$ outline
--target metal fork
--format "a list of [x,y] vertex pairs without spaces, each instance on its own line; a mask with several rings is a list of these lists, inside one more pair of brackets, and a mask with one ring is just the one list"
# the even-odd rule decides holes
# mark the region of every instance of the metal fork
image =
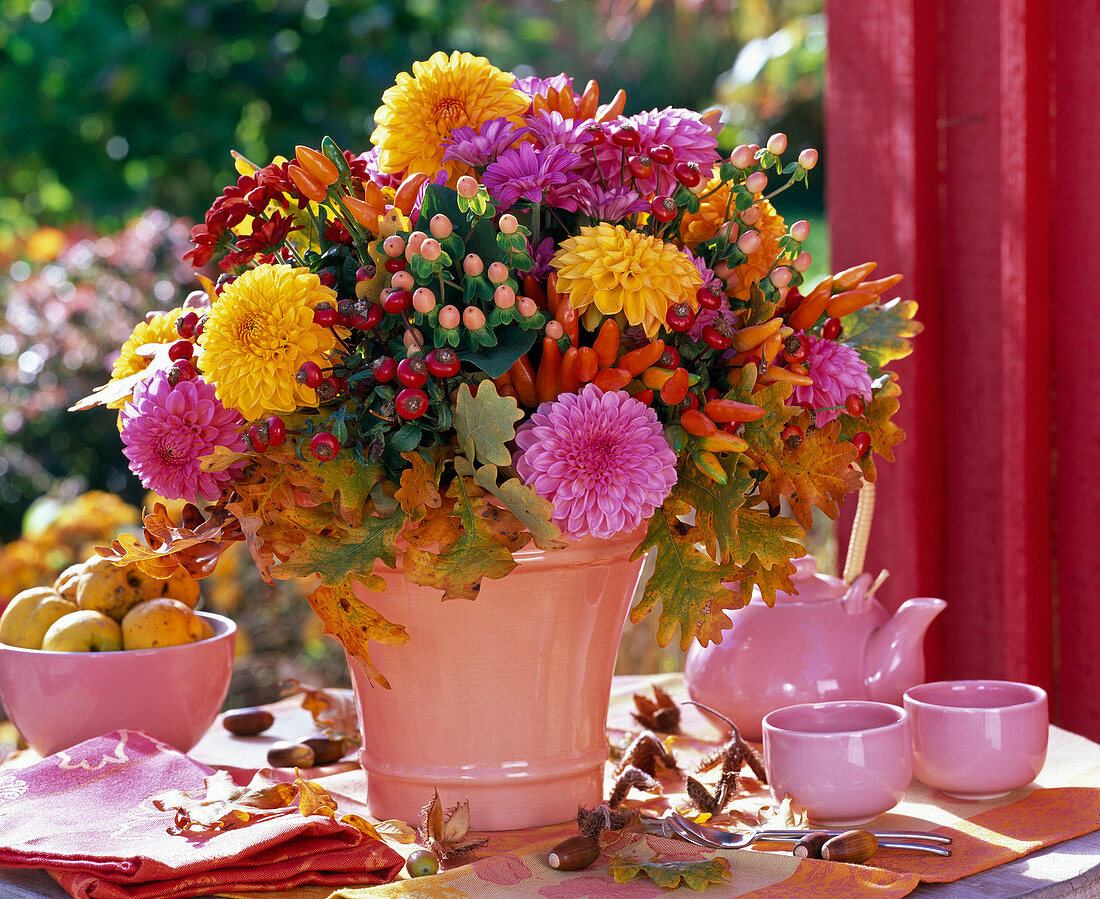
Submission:
[[[810,830],[773,830],[757,828],[745,833],[734,833],[695,823],[674,812],[670,812],[662,819],[673,832],[690,842],[710,848],[731,849],[745,848],[756,842],[796,842],[807,834]],[[931,844],[950,844],[952,839],[940,835],[922,832],[879,832],[874,832],[880,847],[913,850],[941,856],[951,856],[950,850]],[[844,832],[839,830],[823,830],[827,835],[834,836]]]

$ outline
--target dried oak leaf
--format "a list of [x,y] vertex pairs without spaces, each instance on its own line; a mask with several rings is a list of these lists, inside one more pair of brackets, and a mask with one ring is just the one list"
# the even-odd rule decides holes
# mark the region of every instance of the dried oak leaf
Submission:
[[639,734],[626,750],[617,768],[616,774],[631,765],[654,777],[661,773],[679,774],[679,770],[674,754],[652,731],[647,730]]
[[635,788],[646,792],[661,793],[662,789],[660,783],[644,771],[632,766],[627,766],[617,776],[607,804],[612,808],[618,807],[626,797],[630,790]]
[[83,411],[101,405],[107,405],[129,398],[139,383],[151,380],[159,371],[167,371],[175,365],[175,360],[168,354],[174,341],[164,343],[155,343],[143,344],[134,350],[135,355],[149,359],[146,367],[126,377],[112,380],[105,384],[95,388],[91,394],[82,398],[70,407],[68,411]]
[[642,862],[620,856],[613,856],[609,863],[609,872],[617,883],[624,883],[644,873],[658,886],[669,889],[677,888],[681,883],[693,890],[700,891],[707,889],[712,884],[725,884],[732,878],[729,863],[725,858],[717,857],[702,861],[684,862]]
[[614,808],[605,803],[593,809],[589,809],[582,806],[578,808],[577,823],[580,834],[598,841],[602,832],[606,830],[615,831],[622,830],[638,820],[638,813],[634,810]]
[[436,790],[431,801],[422,810],[421,836],[429,849],[442,859],[458,854],[467,853],[489,844],[488,838],[469,838],[470,813],[468,801],[462,801],[444,814],[441,801]]
[[391,819],[374,824],[355,814],[346,814],[340,817],[340,822],[351,826],[373,839],[380,841],[389,841],[401,844],[410,844],[416,840],[416,831],[404,822],[396,819]]
[[357,710],[353,695],[342,692],[334,692],[304,684],[291,678],[288,683],[290,688],[289,696],[302,695],[302,708],[309,711],[315,724],[330,739],[351,742],[359,742],[359,726]]
[[328,791],[315,782],[302,779],[296,768],[294,785],[299,789],[299,811],[303,816],[320,815],[335,820],[335,816],[338,806],[336,801]]
[[293,801],[299,790],[295,784],[275,780],[268,769],[260,769],[247,786],[237,786],[226,771],[219,771],[205,778],[205,787],[191,791],[169,790],[151,798],[156,809],[175,812],[174,824],[166,829],[169,834],[180,835],[189,832],[213,832],[242,827],[262,818],[283,815],[299,811]]
[[655,699],[651,699],[641,694],[634,694],[633,699],[637,710],[633,715],[635,720],[644,727],[652,731],[667,733],[678,733],[681,713],[680,709],[671,696],[661,689],[658,685],[654,684],[653,689]]

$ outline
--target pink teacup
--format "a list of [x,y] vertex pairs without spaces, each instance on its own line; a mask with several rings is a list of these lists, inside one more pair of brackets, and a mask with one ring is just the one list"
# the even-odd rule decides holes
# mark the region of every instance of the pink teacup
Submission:
[[894,705],[869,701],[836,701],[789,706],[769,713],[762,719],[764,762],[771,790],[777,801],[789,796],[806,809],[812,822],[830,827],[846,828],[865,824],[892,808],[902,799],[913,775],[908,713]]
[[928,682],[911,688],[904,694],[903,703],[911,718],[915,777],[923,783],[955,798],[982,799],[1000,797],[1033,781],[1044,764],[1048,735],[1048,700],[1043,689],[1023,683],[990,680]]

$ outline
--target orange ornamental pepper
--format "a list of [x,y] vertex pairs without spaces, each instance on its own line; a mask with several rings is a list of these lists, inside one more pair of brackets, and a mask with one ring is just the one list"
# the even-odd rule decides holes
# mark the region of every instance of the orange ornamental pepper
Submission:
[[879,296],[877,292],[860,288],[847,291],[833,296],[828,303],[826,309],[829,316],[836,318],[840,318],[877,301]]
[[335,163],[322,153],[306,146],[299,145],[294,149],[298,165],[317,181],[327,187],[332,184],[338,179],[339,171]]
[[651,343],[627,353],[619,361],[618,366],[629,371],[633,377],[637,377],[650,367],[656,364],[663,354],[665,347],[663,340],[657,339]]
[[524,277],[524,294],[535,302],[539,309],[543,310],[547,310],[547,298],[540,282],[533,274],[526,274]]
[[582,95],[577,105],[580,119],[589,119],[594,117],[598,106],[599,96],[599,90],[598,83],[593,80],[589,80]]
[[855,266],[833,275],[833,292],[837,293],[849,290],[859,285],[877,266],[877,262],[868,262]]
[[678,367],[660,388],[661,401],[670,406],[678,405],[686,397],[689,386],[689,376],[686,369]]
[[767,370],[760,375],[758,383],[767,384],[778,382],[782,382],[789,383],[796,386],[812,386],[813,382],[812,378],[807,375],[795,373],[781,367],[772,365],[768,367]]
[[303,169],[295,165],[290,165],[288,169],[289,176],[302,195],[308,199],[317,202],[323,202],[327,196],[327,188]]
[[704,413],[713,421],[722,423],[733,422],[749,422],[758,420],[764,416],[765,409],[757,405],[726,399],[716,399],[707,402],[703,408]]
[[717,428],[714,422],[702,412],[698,410],[689,410],[681,415],[680,424],[688,433],[698,437],[708,437],[717,433]]
[[362,182],[364,194],[363,199],[367,204],[384,212],[385,208],[385,198],[377,184],[370,180]]
[[806,331],[814,324],[824,311],[831,297],[832,283],[828,279],[803,298],[800,304],[790,315],[789,322],[792,328],[797,331]]
[[505,373],[491,380],[497,388],[499,394],[506,388],[511,388],[512,385],[509,373],[505,371]]
[[510,383],[498,388],[498,395],[504,397],[506,396],[514,398],[518,400],[517,394],[513,386]]
[[416,173],[406,177],[399,186],[395,193],[393,205],[401,211],[406,216],[410,214],[421,186],[427,181],[429,176],[425,173]]
[[364,200],[351,196],[346,196],[341,199],[345,205],[359,224],[374,231],[377,229],[378,217],[384,214],[383,208],[374,207]]
[[546,336],[543,340],[543,350],[536,378],[536,388],[539,402],[554,401],[562,391],[561,378],[561,371],[562,355],[557,343],[553,338]]
[[588,383],[594,378],[600,367],[596,351],[592,348],[586,347],[582,347],[578,349],[578,354],[576,370],[577,376],[582,383]]
[[656,390],[660,390],[673,374],[673,370],[655,366],[651,366],[642,373],[640,380],[645,387]]
[[736,352],[747,352],[759,346],[779,331],[783,324],[782,318],[776,317],[760,324],[740,329],[733,334],[731,348]]
[[624,368],[607,368],[599,371],[591,382],[605,392],[609,392],[625,388],[634,376]]
[[529,407],[536,407],[539,402],[534,369],[527,354],[522,354],[509,370],[512,384],[516,391],[518,399],[521,405]]
[[643,403],[648,406],[652,405],[655,394],[653,390],[647,388],[634,394],[633,398]]
[[561,88],[558,92],[558,108],[563,118],[568,119],[574,118],[576,113],[576,103],[573,91],[570,86],[566,85]]
[[572,346],[567,349],[562,357],[561,366],[561,388],[563,392],[570,393],[576,392],[580,386],[581,382],[577,374],[578,349]]
[[557,309],[553,318],[562,325],[564,333],[568,338],[572,347],[577,347],[579,340],[579,320],[577,311],[566,298],[558,303]]
[[608,318],[603,322],[595,339],[593,346],[600,368],[611,366],[617,358],[621,337],[618,324],[614,319]]
[[781,333],[782,329],[779,333],[773,335],[764,342],[762,350],[762,357],[765,363],[770,364],[778,354],[783,342],[783,338]]
[[620,88],[614,96],[610,103],[606,104],[598,109],[595,117],[596,121],[601,123],[614,121],[621,115],[625,107],[626,95],[624,90]]
[[562,296],[557,289],[557,272],[553,271],[548,275],[546,288],[547,308],[551,315],[556,315],[558,307],[562,301]]
[[872,290],[878,295],[895,286],[902,281],[904,276],[901,274],[895,274],[873,281],[864,281],[859,284],[859,289],[864,290]]
[[748,448],[748,443],[741,437],[720,431],[712,435],[700,438],[698,442],[698,449],[715,453],[722,452],[745,452]]

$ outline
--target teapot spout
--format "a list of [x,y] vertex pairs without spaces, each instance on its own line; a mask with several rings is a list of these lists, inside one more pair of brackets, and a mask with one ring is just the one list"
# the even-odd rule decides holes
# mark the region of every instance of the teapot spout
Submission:
[[889,620],[871,634],[865,653],[864,670],[868,694],[872,700],[900,704],[904,690],[923,681],[925,673],[923,649],[923,638],[930,624],[947,604],[941,599],[929,597],[918,597],[905,601]]

